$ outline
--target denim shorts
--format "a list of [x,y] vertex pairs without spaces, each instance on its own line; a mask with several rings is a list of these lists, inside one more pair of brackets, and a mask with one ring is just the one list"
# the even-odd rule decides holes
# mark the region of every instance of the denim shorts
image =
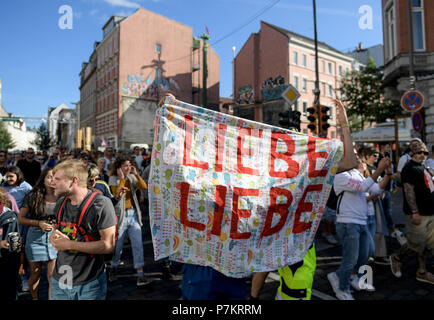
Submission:
[[100,276],[96,279],[88,283],[81,285],[73,286],[70,288],[61,288],[59,282],[52,277],[51,280],[52,287],[50,300],[105,300],[107,291],[107,280],[105,272],[102,272]]

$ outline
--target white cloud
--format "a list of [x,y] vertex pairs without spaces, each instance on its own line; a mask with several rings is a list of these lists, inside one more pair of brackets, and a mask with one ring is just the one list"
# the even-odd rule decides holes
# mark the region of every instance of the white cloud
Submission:
[[123,7],[136,9],[142,6],[136,2],[129,0],[102,0],[105,2],[111,5],[112,6],[118,6]]
[[89,14],[92,16],[94,16],[100,11],[98,9],[96,9],[92,10]]

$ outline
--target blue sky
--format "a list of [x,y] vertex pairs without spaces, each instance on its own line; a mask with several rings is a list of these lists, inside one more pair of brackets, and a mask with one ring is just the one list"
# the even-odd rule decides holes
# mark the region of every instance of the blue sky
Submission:
[[[265,21],[312,38],[314,38],[312,0],[271,0],[69,0],[15,0],[13,1],[0,1],[0,77],[3,81],[2,103],[8,112],[27,117],[46,116],[49,106],[57,106],[62,103],[75,107],[70,103],[79,101],[79,74],[82,62],[87,61],[92,51],[93,42],[102,40],[102,27],[111,15],[131,15],[139,6],[192,27],[195,36],[205,32],[205,25],[209,28],[212,44],[226,36],[230,35],[213,46],[220,58],[220,96],[229,97],[232,92],[232,47],[235,46],[237,54],[251,33],[259,32],[260,20]],[[317,0],[317,18],[318,38],[339,50],[347,51],[353,49],[361,42],[366,47],[382,43],[381,0]],[[69,5],[73,11],[73,30],[63,30],[59,28],[59,20],[62,16],[58,9],[63,5]],[[358,11],[363,6],[369,6],[373,11],[372,28],[362,29],[358,26],[363,14]],[[29,127],[36,124],[28,122]],[[265,8],[272,6],[264,12]]]

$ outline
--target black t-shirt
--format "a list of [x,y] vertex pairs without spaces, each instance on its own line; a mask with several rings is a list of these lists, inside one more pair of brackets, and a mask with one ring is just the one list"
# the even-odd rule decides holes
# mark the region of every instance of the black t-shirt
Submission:
[[[73,277],[73,286],[85,284],[94,280],[104,271],[104,255],[90,255],[86,253],[71,251],[59,251],[53,275],[54,279],[60,282],[60,278],[65,275],[65,270],[58,270],[65,265],[72,267]],[[100,240],[99,230],[108,228],[116,225],[116,220],[115,211],[112,202],[106,197],[100,194],[97,194],[87,213],[85,215],[81,224],[86,230],[91,237],[97,241]],[[80,205],[71,205],[70,200],[67,200],[63,208],[62,221],[67,222],[78,223],[83,203]],[[60,226],[59,230],[63,233],[68,235],[71,238],[72,229],[67,226]],[[54,211],[57,217],[61,205],[64,199],[62,196],[57,202]],[[71,239],[78,241],[78,239]]]
[[41,167],[40,163],[35,160],[28,162],[28,161],[24,159],[19,161],[18,161],[17,165],[21,170],[24,176],[25,181],[29,183],[32,186],[34,186],[41,173]]
[[[406,166],[402,169],[401,175],[402,183],[408,183],[414,186],[414,190],[416,197],[416,203],[420,215],[429,216],[434,215],[434,183],[428,171],[424,167],[423,165],[412,160],[410,160]],[[404,193],[404,214],[411,215],[412,213]]]

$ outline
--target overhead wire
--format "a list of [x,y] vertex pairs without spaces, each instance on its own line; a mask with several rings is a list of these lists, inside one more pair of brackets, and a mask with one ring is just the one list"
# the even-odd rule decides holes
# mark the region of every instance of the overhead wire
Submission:
[[[271,2],[263,8],[257,13],[244,23],[237,28],[222,37],[211,44],[211,46],[214,46],[220,42],[231,36],[252,22],[267,11],[276,5],[281,0],[273,0],[275,1]],[[177,58],[175,58],[171,60],[165,61],[166,64],[172,62],[181,60],[186,58],[190,58],[192,54],[190,54]]]

